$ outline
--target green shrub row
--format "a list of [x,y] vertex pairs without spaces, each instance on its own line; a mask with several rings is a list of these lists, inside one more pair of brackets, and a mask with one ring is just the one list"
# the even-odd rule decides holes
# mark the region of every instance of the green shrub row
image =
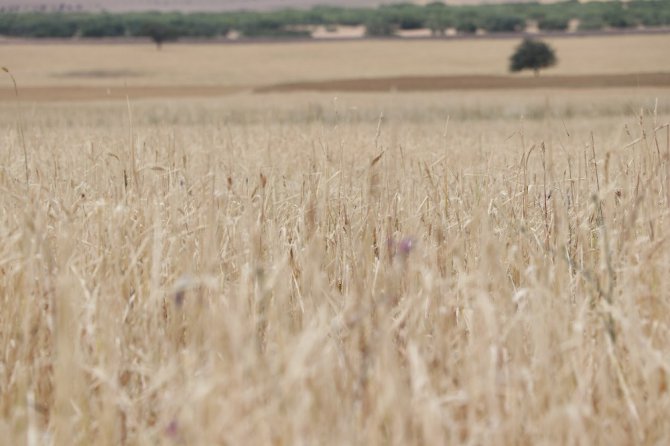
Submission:
[[309,32],[304,29],[304,25],[365,25],[369,36],[390,36],[401,30],[428,28],[436,35],[442,34],[451,27],[462,33],[473,33],[480,29],[489,32],[512,32],[523,31],[530,20],[535,21],[542,31],[562,31],[567,29],[572,19],[578,19],[582,30],[597,30],[609,28],[653,27],[670,26],[670,0],[636,0],[624,3],[618,1],[581,3],[575,0],[551,4],[527,3],[469,6],[447,6],[438,2],[422,6],[411,4],[388,5],[375,8],[314,7],[308,10],[289,9],[270,12],[183,13],[157,13],[153,12],[116,14],[100,13],[68,13],[8,12],[0,10],[0,35],[20,37],[50,38],[88,37],[92,38],[153,36],[158,32],[167,38],[163,40],[187,37],[207,38],[226,35],[233,29],[248,37],[309,37]]

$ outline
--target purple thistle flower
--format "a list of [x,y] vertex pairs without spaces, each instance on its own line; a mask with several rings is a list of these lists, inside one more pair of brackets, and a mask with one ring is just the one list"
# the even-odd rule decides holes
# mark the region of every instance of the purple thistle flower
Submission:
[[410,253],[414,247],[415,243],[413,239],[411,238],[404,238],[398,243],[397,248],[398,252],[400,252],[403,256],[407,257]]
[[393,259],[398,253],[403,259],[407,258],[416,245],[415,239],[410,237],[401,238],[398,242],[392,237],[387,240],[387,246],[390,260]]
[[170,423],[166,426],[165,431],[165,435],[173,439],[177,438],[179,434],[179,428],[178,423],[176,419],[174,419],[170,421]]

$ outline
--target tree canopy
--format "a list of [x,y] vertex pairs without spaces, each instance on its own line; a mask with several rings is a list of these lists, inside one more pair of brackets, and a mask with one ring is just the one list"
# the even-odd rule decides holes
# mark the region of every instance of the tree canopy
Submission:
[[527,69],[533,70],[537,76],[540,69],[551,67],[557,63],[557,59],[554,51],[550,46],[543,42],[531,39],[524,39],[522,43],[517,47],[510,59],[510,71],[517,72]]
[[437,2],[421,5],[410,3],[385,5],[377,8],[358,8],[319,6],[306,10],[288,9],[273,11],[247,11],[212,13],[167,13],[145,12],[111,14],[107,13],[88,13],[79,11],[33,12],[18,12],[0,7],[0,36],[44,38],[62,38],[85,37],[89,38],[146,36],[148,28],[170,29],[170,36],[208,38],[227,35],[230,30],[235,30],[245,37],[310,37],[310,27],[321,26],[332,28],[339,25],[354,26],[367,26],[367,35],[388,35],[398,30],[428,28],[436,35],[444,35],[449,28],[459,33],[472,33],[479,31],[491,33],[524,31],[530,21],[535,21],[540,29],[546,31],[564,31],[573,19],[581,30],[617,29],[641,26],[649,27],[670,26],[670,0],[646,0],[591,2],[569,0],[556,3],[516,3],[469,5],[447,5]]

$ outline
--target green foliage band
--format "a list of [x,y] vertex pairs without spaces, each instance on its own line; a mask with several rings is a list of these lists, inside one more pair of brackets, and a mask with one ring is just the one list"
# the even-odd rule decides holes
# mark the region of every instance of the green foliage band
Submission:
[[310,37],[309,26],[365,25],[369,36],[390,36],[400,29],[428,28],[436,35],[444,34],[450,27],[461,33],[473,33],[479,30],[490,32],[512,32],[523,31],[531,20],[543,31],[562,31],[567,29],[571,20],[578,20],[582,30],[595,30],[608,28],[655,27],[670,25],[670,0],[637,0],[625,3],[617,1],[580,3],[576,0],[550,4],[527,3],[469,6],[449,6],[436,2],[424,6],[409,4],[390,5],[373,8],[314,7],[308,10],[289,9],[269,12],[183,13],[122,13],[118,14],[71,12],[14,12],[0,9],[0,35],[18,37],[41,38],[60,38],[83,37],[92,38],[115,37],[154,37],[157,30],[169,40],[185,37],[207,38],[226,36],[232,29],[247,37]]

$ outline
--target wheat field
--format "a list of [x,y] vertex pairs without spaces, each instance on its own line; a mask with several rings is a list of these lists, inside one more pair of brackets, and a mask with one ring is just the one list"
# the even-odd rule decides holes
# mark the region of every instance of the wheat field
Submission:
[[6,101],[0,111],[0,299],[0,435],[3,444],[52,445],[295,445],[450,444],[481,445],[658,445],[670,442],[670,250],[670,92],[666,89],[626,90],[370,94],[239,94],[217,99],[38,104]]

